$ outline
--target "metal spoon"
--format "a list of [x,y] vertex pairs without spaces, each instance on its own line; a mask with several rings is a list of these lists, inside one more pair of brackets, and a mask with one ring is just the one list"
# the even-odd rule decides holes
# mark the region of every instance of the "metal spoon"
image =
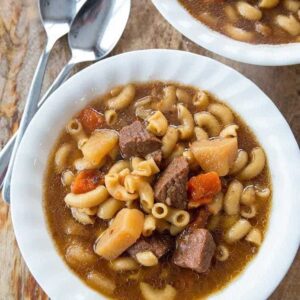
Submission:
[[5,187],[3,190],[3,195],[5,200],[9,201],[9,185],[11,174],[13,164],[17,148],[26,129],[28,124],[35,112],[32,108],[33,103],[37,103],[39,99],[44,75],[49,55],[56,41],[67,33],[69,32],[71,24],[75,16],[86,0],[40,0],[39,5],[40,17],[45,30],[47,38],[45,47],[41,55],[35,72],[32,81],[27,98],[23,114],[18,132],[19,132],[19,137],[17,137],[15,143],[16,147],[12,150],[12,143],[10,143],[10,147],[5,147],[4,152],[1,152],[0,169],[0,187],[11,155],[11,162],[7,170],[7,175]]
[[[130,11],[131,0],[88,0],[82,8],[74,20],[71,27],[68,38],[72,54],[72,57],[60,73],[46,93],[35,108],[36,111],[44,102],[49,95],[67,78],[75,64],[82,62],[100,60],[109,54],[119,40],[126,26]],[[9,155],[14,141],[13,137],[6,146],[2,149],[0,156],[0,187],[1,185],[1,177],[2,171],[1,165],[7,165],[10,156]],[[3,198],[9,201],[9,196],[10,185],[5,183],[9,180],[5,178],[2,192]]]

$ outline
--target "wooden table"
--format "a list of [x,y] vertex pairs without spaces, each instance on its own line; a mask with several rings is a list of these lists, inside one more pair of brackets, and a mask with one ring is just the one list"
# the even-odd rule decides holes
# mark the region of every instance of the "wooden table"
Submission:
[[[288,67],[260,67],[243,64],[231,61],[200,48],[171,27],[155,9],[150,0],[132,0],[131,16],[123,36],[113,53],[114,54],[138,49],[163,48],[179,49],[212,57],[234,68],[255,82],[274,102],[287,120],[293,131],[299,144],[300,141],[300,65]],[[24,105],[30,82],[34,72],[40,53],[45,41],[45,35],[40,24],[35,0],[0,0],[0,150],[11,134],[16,130]],[[9,207],[0,200],[0,300],[21,299],[49,299],[37,284],[29,272],[21,256],[14,237],[10,214]],[[289,300],[300,299],[300,250],[288,274],[270,298],[274,300]],[[56,46],[50,58],[49,65],[45,79],[43,92],[47,88],[64,64],[69,56],[65,39],[56,44]]]

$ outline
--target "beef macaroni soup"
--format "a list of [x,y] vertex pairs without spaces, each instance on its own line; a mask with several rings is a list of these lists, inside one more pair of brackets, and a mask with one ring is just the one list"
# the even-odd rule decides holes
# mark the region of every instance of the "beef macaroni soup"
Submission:
[[213,29],[222,33],[234,39],[250,43],[265,44],[278,44],[294,42],[300,42],[300,0],[251,0],[247,1],[225,0],[178,0],[188,10],[191,15]]
[[60,253],[67,264],[86,284],[103,294],[116,299],[165,299],[199,299],[221,289],[241,272],[258,251],[263,240],[267,225],[271,199],[271,182],[264,151],[249,128],[230,108],[205,91],[173,83],[153,82],[144,84],[137,83],[115,88],[105,95],[97,98],[70,120],[66,120],[66,124],[49,159],[44,188],[45,197],[44,206],[51,234]]

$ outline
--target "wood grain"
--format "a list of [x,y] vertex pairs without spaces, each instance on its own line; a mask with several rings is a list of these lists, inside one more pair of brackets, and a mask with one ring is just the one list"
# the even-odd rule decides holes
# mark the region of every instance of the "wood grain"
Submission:
[[[255,82],[275,103],[289,123],[299,144],[300,141],[300,65],[287,67],[259,67],[239,63],[228,60],[204,50],[187,39],[169,25],[156,10],[150,0],[132,0],[131,16],[123,36],[112,55],[137,49],[162,48],[180,49],[212,57],[234,68]],[[38,13],[35,0],[0,0],[0,149],[17,128],[31,80],[40,54],[45,41],[45,36],[38,17]],[[46,295],[31,276],[20,254],[15,240],[11,222],[9,207],[0,200],[0,300],[23,299],[32,299],[36,300],[47,299]],[[300,298],[300,251],[287,275],[270,298],[272,300],[292,300]],[[69,56],[65,38],[58,42],[50,58],[48,69],[45,77],[43,92],[53,80]]]

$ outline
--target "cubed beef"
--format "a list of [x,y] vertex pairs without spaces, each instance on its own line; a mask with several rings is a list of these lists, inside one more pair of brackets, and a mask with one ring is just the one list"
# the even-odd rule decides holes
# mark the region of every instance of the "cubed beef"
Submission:
[[147,159],[148,157],[152,157],[155,162],[158,165],[156,166],[160,166],[160,165],[162,161],[162,152],[159,148],[159,150],[157,150],[147,155]]
[[180,157],[174,158],[159,178],[154,187],[155,197],[156,201],[165,203],[170,206],[181,209],[185,209],[187,206],[187,183],[188,179],[189,167],[187,160],[182,156]]
[[173,248],[173,239],[172,237],[168,235],[155,234],[149,237],[142,237],[132,246],[127,250],[130,255],[135,258],[135,255],[140,252],[151,251],[152,251],[154,255],[158,258],[162,257],[164,255],[168,252]]
[[161,145],[161,141],[152,134],[148,132],[144,125],[140,121],[136,120],[131,124],[122,128],[119,134],[119,144],[123,158],[129,158],[133,156],[139,156],[144,157],[148,154],[160,149]]
[[176,240],[176,249],[173,256],[173,260],[174,264],[184,268],[188,268],[197,272],[200,273],[206,272],[209,268],[211,263],[211,260],[214,254],[216,247],[215,243],[211,234],[207,229],[194,229],[192,230],[186,230],[179,235]]

